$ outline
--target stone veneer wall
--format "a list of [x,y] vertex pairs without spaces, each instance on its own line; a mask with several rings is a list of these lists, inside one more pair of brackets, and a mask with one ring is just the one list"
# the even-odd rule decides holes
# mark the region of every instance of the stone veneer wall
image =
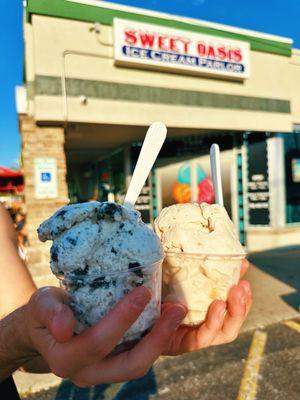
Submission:
[[[40,223],[51,215],[56,210],[69,202],[66,178],[66,158],[64,150],[64,129],[60,126],[37,126],[33,118],[23,115],[19,117],[22,142],[22,163],[25,180],[25,199],[27,215],[27,226],[29,242],[28,257],[28,266],[39,287],[41,280],[47,282],[46,276],[50,275],[49,262],[49,253],[50,243],[41,243],[38,239],[36,230]],[[47,157],[56,158],[57,162],[58,190],[58,197],[55,199],[36,199],[34,194],[35,190],[34,185],[34,159],[38,157]]]

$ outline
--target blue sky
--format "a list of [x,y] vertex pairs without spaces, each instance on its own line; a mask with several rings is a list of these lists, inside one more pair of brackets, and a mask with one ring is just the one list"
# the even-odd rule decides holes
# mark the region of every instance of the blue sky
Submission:
[[[176,0],[120,0],[111,2],[140,7],[192,17],[279,35],[294,38],[294,47],[300,48],[300,25],[299,21],[300,11],[300,0]],[[18,131],[17,115],[15,110],[14,87],[22,83],[23,77],[22,6],[22,0],[0,0],[0,10],[3,17],[0,26],[0,45],[2,57],[0,64],[0,165],[13,166],[20,155],[20,139]]]

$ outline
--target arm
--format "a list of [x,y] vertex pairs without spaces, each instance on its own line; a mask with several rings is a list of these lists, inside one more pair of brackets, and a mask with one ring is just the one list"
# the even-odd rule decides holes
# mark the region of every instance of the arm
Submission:
[[25,340],[25,322],[24,318],[25,312],[25,306],[19,308],[0,320],[0,382],[5,379],[21,366],[32,358],[30,349],[28,347]]
[[35,285],[26,266],[19,256],[18,249],[17,239],[14,227],[10,217],[4,206],[0,202],[0,272],[1,276],[0,283],[0,317],[9,313],[27,302],[36,289]]

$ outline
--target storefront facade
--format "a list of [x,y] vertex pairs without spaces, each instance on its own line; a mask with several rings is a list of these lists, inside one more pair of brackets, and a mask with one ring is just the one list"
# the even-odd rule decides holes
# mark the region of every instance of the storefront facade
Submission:
[[[192,188],[186,193],[187,187],[175,184],[189,185],[193,174],[199,174],[199,184],[209,176],[208,161],[208,147],[215,142],[220,144],[222,152],[222,170],[226,205],[240,233],[241,240],[247,245],[250,251],[295,244],[300,231],[299,155],[300,135],[300,52],[292,48],[292,40],[241,29],[96,1],[75,1],[60,0],[44,1],[28,0],[25,12],[24,32],[25,44],[25,84],[18,94],[19,116],[23,147],[23,165],[26,183],[26,197],[29,230],[32,246],[38,247],[35,230],[39,222],[67,201],[86,201],[93,198],[122,200],[146,128],[152,121],[161,120],[168,126],[168,139],[137,204],[145,219],[151,221],[162,207],[185,196],[195,201],[202,189]],[[37,257],[36,262],[44,261]]]

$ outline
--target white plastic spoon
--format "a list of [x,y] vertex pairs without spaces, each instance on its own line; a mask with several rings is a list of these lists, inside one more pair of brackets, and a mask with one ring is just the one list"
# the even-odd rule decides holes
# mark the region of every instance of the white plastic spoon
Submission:
[[217,144],[213,144],[210,149],[210,157],[211,173],[212,177],[215,196],[215,203],[223,206],[223,199],[222,184],[221,177],[220,156],[220,150],[218,145]]
[[129,187],[124,200],[124,206],[129,208],[133,208],[137,199],[148,176],[154,163],[163,144],[166,138],[167,130],[166,126],[161,122],[152,123],[147,132],[134,170],[132,178],[130,182]]

